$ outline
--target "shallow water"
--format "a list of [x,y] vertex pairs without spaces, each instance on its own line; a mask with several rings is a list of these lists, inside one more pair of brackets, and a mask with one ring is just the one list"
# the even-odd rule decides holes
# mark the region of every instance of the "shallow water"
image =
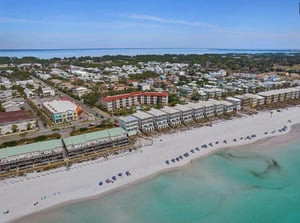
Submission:
[[267,142],[270,148],[256,144],[238,149],[231,149],[225,150],[195,162],[188,168],[164,174],[142,183],[137,184],[118,192],[113,193],[97,199],[61,207],[26,218],[18,222],[27,223],[50,223],[54,222],[67,223],[104,223],[109,222],[138,223],[143,222],[147,223],[158,222],[162,223],[203,222],[207,223],[234,222],[252,223],[268,222],[277,223],[292,222],[300,222],[300,133],[297,138],[288,143],[278,144],[273,149],[272,139]]

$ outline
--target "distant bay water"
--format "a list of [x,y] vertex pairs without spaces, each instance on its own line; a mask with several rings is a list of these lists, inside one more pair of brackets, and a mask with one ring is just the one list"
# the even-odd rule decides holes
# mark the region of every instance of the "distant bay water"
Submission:
[[108,55],[127,55],[131,56],[138,55],[148,55],[152,54],[156,55],[171,54],[225,54],[233,53],[238,54],[249,54],[272,53],[285,53],[287,54],[300,53],[300,50],[287,49],[285,50],[276,49],[272,50],[260,49],[262,50],[254,49],[223,49],[201,48],[92,48],[88,49],[12,49],[14,50],[6,49],[0,49],[0,57],[15,57],[22,58],[20,57],[30,56],[39,58],[44,59],[48,59],[56,57],[58,58],[71,57],[91,56],[94,57]]
[[93,223],[121,222],[126,223],[151,223],[155,222],[166,223],[218,223],[222,222],[239,223],[291,223],[300,222],[300,173],[299,169],[300,157],[300,125],[293,130],[293,136],[282,136],[248,146],[221,151],[206,158],[197,161],[187,168],[167,173],[146,181],[96,199],[60,207],[25,218],[17,223],[51,223],[55,222],[66,223],[80,223],[84,222]]

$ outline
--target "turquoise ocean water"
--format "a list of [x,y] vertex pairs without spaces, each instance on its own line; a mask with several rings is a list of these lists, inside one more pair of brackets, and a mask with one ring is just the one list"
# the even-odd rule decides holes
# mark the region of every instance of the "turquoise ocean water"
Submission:
[[283,50],[277,49],[272,50],[270,49],[224,49],[202,48],[93,48],[89,49],[29,49],[19,50],[21,49],[10,50],[0,49],[0,57],[4,56],[13,57],[18,57],[31,56],[40,58],[47,59],[55,57],[61,58],[66,57],[71,57],[90,56],[94,57],[108,55],[131,55],[129,56],[138,55],[147,55],[152,54],[156,55],[171,54],[222,54],[235,53],[248,54],[271,53],[282,53],[289,54],[300,53],[300,50],[287,49]]
[[238,149],[228,149],[199,160],[184,169],[167,173],[146,181],[96,199],[57,208],[34,215],[19,221],[23,223],[50,223],[54,222],[65,223],[106,223],[110,222],[135,223],[181,223],[185,222],[194,223],[233,223],[237,222],[250,223],[291,223],[300,222],[300,126],[295,130],[297,134],[289,142],[275,143],[270,140],[261,144],[256,144]]

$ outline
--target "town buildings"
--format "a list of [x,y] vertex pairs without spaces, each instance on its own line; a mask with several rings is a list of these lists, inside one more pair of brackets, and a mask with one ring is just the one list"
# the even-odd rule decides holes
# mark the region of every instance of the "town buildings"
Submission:
[[171,107],[166,106],[161,109],[159,109],[167,114],[167,118],[169,126],[173,127],[177,126],[181,124],[181,118],[180,111],[175,109]]

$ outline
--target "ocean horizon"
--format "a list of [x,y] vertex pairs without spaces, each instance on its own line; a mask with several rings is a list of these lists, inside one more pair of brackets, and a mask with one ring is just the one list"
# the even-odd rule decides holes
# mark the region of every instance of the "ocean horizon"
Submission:
[[197,54],[201,55],[206,54],[251,54],[276,53],[291,54],[300,53],[300,49],[233,49],[211,48],[81,48],[77,49],[76,48],[72,49],[0,49],[0,57],[15,57],[19,58],[26,57],[35,57],[43,59],[48,59],[56,57],[58,58],[73,57],[79,57],[86,56],[97,57],[109,55],[109,56],[120,55],[134,56],[137,55],[146,55],[181,54]]
[[131,223],[150,223],[154,222],[169,223],[180,223],[184,222],[195,223],[207,222],[212,223],[228,222],[263,223],[294,223],[300,220],[299,208],[300,204],[300,174],[298,166],[300,159],[300,125],[296,125],[289,134],[262,140],[254,143],[236,148],[228,148],[196,161],[186,168],[162,174],[151,179],[97,198],[46,210],[16,221],[20,223],[50,223],[54,222],[67,223],[79,223],[83,222],[96,223],[114,222]]

